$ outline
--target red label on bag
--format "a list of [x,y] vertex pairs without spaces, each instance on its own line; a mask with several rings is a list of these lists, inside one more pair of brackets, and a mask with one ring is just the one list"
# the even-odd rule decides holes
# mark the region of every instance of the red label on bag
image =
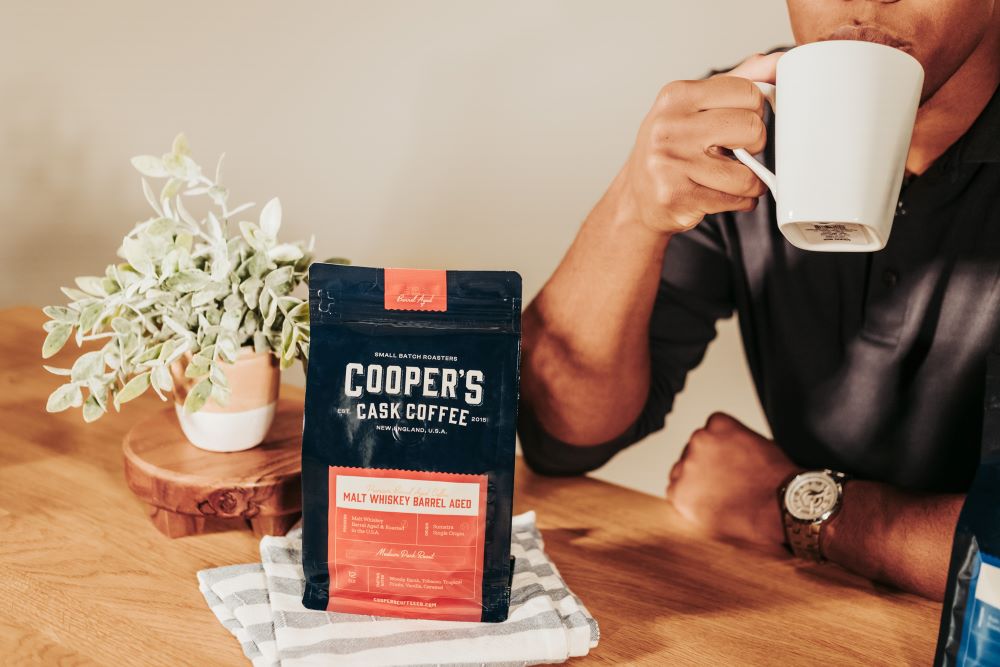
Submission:
[[430,472],[330,467],[330,484],[328,561],[330,584],[328,611],[358,614],[468,621],[480,621],[482,613],[482,573],[484,548],[487,476]]
[[385,284],[384,295],[384,308],[390,310],[447,311],[447,291],[446,270],[392,269],[387,267],[384,271]]

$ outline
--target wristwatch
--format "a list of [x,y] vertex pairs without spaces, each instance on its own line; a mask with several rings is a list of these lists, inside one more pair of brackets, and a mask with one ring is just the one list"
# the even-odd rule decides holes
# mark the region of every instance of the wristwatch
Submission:
[[798,473],[789,478],[778,491],[778,499],[782,514],[786,542],[795,556],[818,562],[824,562],[820,540],[823,528],[836,514],[841,506],[844,486],[849,477],[843,473],[826,469]]

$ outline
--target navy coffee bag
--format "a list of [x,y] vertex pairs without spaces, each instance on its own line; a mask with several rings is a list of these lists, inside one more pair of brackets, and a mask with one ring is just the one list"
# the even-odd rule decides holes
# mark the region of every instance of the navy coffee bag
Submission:
[[1000,665],[1000,355],[993,353],[988,356],[980,465],[960,514],[954,539],[935,662],[936,667]]
[[514,272],[423,271],[312,264],[309,277],[311,346],[308,368],[302,457],[304,605],[312,609],[398,617],[497,622],[507,618],[512,571],[510,547],[515,429],[519,379],[521,280]]

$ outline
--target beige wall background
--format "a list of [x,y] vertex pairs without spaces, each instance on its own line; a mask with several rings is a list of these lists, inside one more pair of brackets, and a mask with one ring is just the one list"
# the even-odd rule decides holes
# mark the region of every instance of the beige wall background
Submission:
[[[150,2],[24,3],[0,2],[0,253],[0,307],[59,302],[58,286],[104,268],[130,225],[148,216],[137,175],[128,163],[132,154],[165,152],[176,131],[186,131],[196,158],[209,168],[226,151],[225,181],[237,201],[282,198],[287,238],[317,236],[318,256],[343,255],[360,264],[424,267],[517,269],[523,275],[526,300],[541,288],[584,218],[627,156],[637,129],[660,86],[672,79],[700,77],[706,70],[792,40],[781,0],[636,1],[615,3],[592,0],[312,2],[196,1]],[[665,430],[623,453],[595,475],[651,493],[662,494],[667,472],[689,435],[715,409],[725,410],[764,431],[765,425],[747,375],[735,322],[728,321],[678,402]]]

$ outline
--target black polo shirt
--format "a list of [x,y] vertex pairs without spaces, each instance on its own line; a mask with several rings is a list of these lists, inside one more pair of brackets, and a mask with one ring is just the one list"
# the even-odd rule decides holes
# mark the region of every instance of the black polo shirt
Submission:
[[[804,251],[791,246],[777,230],[774,199],[764,196],[754,212],[711,215],[693,230],[670,239],[648,337],[653,362],[651,390],[643,412],[631,427],[614,440],[591,448],[566,445],[545,434],[528,405],[522,405],[520,431],[525,458],[534,469],[551,474],[574,474],[599,467],[619,450],[662,427],[689,370],[697,366],[715,333],[715,322],[736,312],[755,387],[775,440],[794,462],[806,468],[826,467],[913,490],[962,491],[971,483],[980,447],[985,356],[996,340],[1000,321],[1000,95],[995,94],[973,126],[924,173],[904,185],[887,247],[875,253],[828,253]],[[763,156],[773,166],[771,145]],[[709,407],[725,412],[726,404]]]

